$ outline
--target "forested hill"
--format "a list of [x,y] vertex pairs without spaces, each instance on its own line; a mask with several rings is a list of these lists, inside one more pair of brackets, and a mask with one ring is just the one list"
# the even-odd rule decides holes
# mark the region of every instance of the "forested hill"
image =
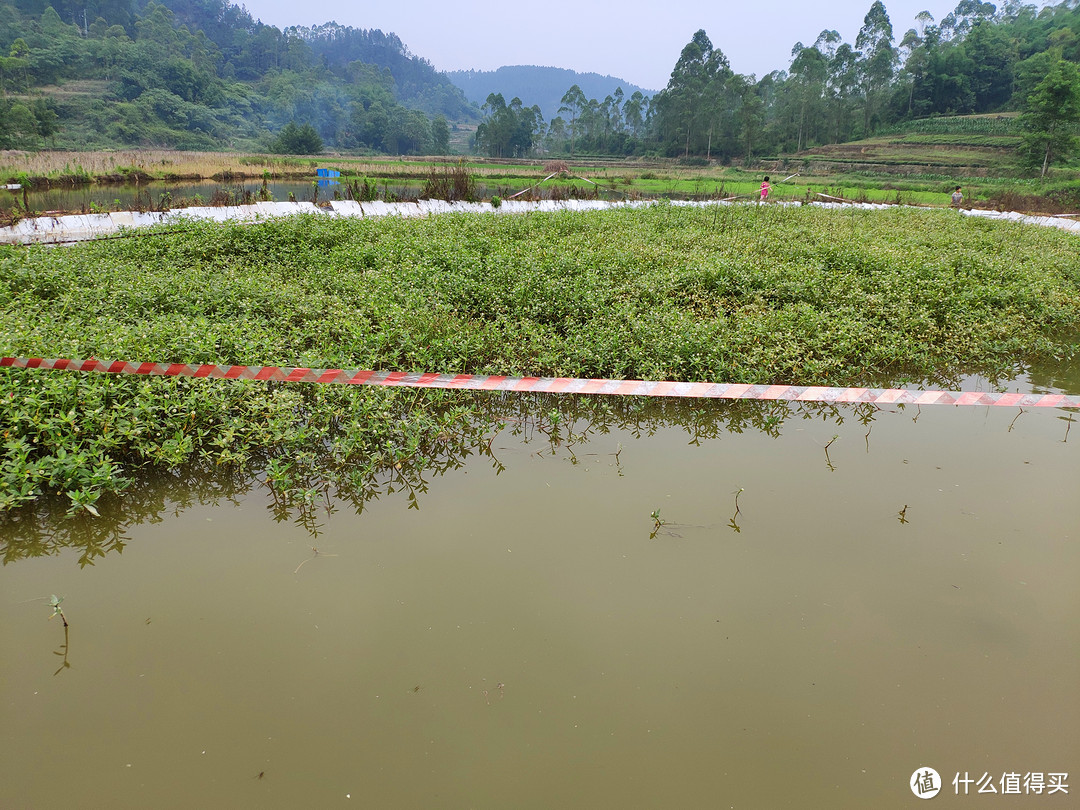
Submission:
[[614,95],[620,87],[627,99],[637,91],[646,97],[653,95],[655,91],[642,88],[612,76],[593,73],[581,73],[563,68],[519,65],[501,67],[494,71],[451,71],[446,74],[465,94],[470,101],[482,106],[490,93],[501,93],[507,101],[518,96],[526,106],[537,105],[548,122],[558,116],[563,97],[571,87],[576,85],[589,98],[603,99]]
[[394,79],[397,92],[402,102],[431,114],[442,114],[453,121],[471,121],[478,117],[477,109],[445,73],[438,72],[427,60],[412,54],[396,34],[385,34],[379,30],[361,30],[329,22],[318,26],[286,28],[285,35],[301,37],[307,43],[318,58],[325,58],[329,65],[338,69],[346,68],[355,61],[389,69]]
[[304,132],[303,148],[321,146],[397,154],[446,152],[450,123],[477,121],[480,112],[448,78],[409,51],[396,35],[329,24],[282,31],[252,18],[244,7],[221,0],[0,0],[0,148],[153,146],[192,149],[238,148],[295,151],[296,143],[282,143],[282,132]]

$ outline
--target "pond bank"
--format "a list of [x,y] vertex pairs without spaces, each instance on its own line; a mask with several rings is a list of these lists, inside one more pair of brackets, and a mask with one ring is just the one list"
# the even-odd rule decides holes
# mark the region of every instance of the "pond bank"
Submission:
[[[429,200],[390,203],[379,201],[334,200],[325,203],[269,201],[247,205],[190,207],[161,212],[118,212],[34,217],[22,220],[11,226],[0,228],[0,244],[54,244],[86,241],[119,235],[128,230],[197,221],[224,222],[253,222],[276,218],[311,214],[341,217],[380,217],[393,216],[411,218],[450,213],[488,213],[519,214],[537,212],[592,211],[665,205],[699,207],[757,205],[753,203],[727,201],[614,201],[569,199],[529,201],[506,200],[500,203]],[[1017,212],[1002,212],[977,209],[960,209],[963,215],[1057,228],[1080,235],[1080,221],[1064,217],[1030,215]],[[873,203],[825,202],[804,204],[814,207],[838,209],[890,210],[901,206]],[[801,202],[768,203],[769,207],[803,206]]]
[[[584,210],[602,204],[577,202],[577,209],[513,217],[453,215],[412,218],[310,214],[242,224],[199,222],[141,239],[105,239],[58,250],[0,247],[0,356],[102,358],[172,363],[380,370],[456,374],[722,382],[727,384],[895,387],[911,383],[953,389],[966,372],[1012,380],[1025,363],[1071,356],[1080,322],[1080,276],[1073,237],[1056,231],[914,208],[823,210],[814,207],[653,205],[636,209]],[[0,368],[0,422],[9,432],[0,459],[0,509],[13,509],[50,495],[68,498],[74,511],[98,509],[97,497],[122,491],[146,470],[172,471],[196,463],[260,473],[284,500],[316,498],[329,487],[360,491],[371,475],[437,459],[447,441],[484,430],[476,400],[460,393],[233,380],[86,376]]]

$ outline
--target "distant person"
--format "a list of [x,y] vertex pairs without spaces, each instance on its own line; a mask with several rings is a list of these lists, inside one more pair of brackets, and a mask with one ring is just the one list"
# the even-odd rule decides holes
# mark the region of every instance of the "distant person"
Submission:
[[770,189],[769,180],[769,176],[765,176],[760,190],[760,201],[765,202],[768,197]]
[[961,186],[957,186],[952,194],[951,199],[952,206],[959,207],[963,201],[964,197],[962,193]]

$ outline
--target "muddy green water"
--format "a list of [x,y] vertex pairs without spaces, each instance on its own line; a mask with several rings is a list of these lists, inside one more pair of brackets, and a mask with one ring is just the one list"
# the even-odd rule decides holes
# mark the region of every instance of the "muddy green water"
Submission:
[[[228,183],[213,181],[190,183],[153,182],[140,185],[91,186],[75,188],[58,188],[28,192],[26,201],[32,212],[60,211],[65,212],[133,210],[174,206],[178,204],[206,204],[226,193],[236,204],[243,203],[245,191],[256,201],[262,188],[261,180],[246,180]],[[285,201],[292,199],[303,202],[348,199],[347,189],[339,182],[323,180],[316,195],[313,186],[314,179],[306,181],[276,181],[268,183],[267,188],[272,200]],[[402,200],[414,199],[422,193],[423,181],[409,183],[391,179],[374,179],[380,200],[389,195]],[[478,183],[474,192],[478,199],[489,199],[494,195],[507,195],[509,186],[497,184]],[[0,189],[0,208],[23,205],[22,191],[13,192]],[[603,199],[622,199],[621,194],[601,190]],[[542,187],[538,194],[550,194],[550,188]],[[509,193],[524,187],[518,183]]]
[[[27,202],[32,211],[61,211],[66,212],[91,211],[133,210],[145,207],[160,208],[166,199],[173,205],[186,200],[188,205],[198,200],[207,205],[218,195],[228,194],[235,203],[243,202],[245,191],[256,199],[262,187],[261,181],[247,180],[228,183],[213,181],[194,183],[178,183],[154,182],[138,185],[89,186],[74,188],[59,188],[27,192]],[[312,181],[277,181],[268,183],[267,189],[272,199],[284,202],[294,198],[299,201],[312,201],[315,197]],[[318,187],[318,201],[347,197],[344,186],[324,180],[325,184]],[[381,196],[387,189],[396,195],[415,196],[416,190],[392,183],[379,183],[378,190]],[[22,192],[0,192],[0,207],[22,204]]]
[[[12,562],[0,575],[0,808],[893,808],[918,804],[908,784],[918,766],[935,767],[947,784],[936,801],[943,805],[1067,807],[1080,790],[1080,498],[1080,428],[1065,411],[935,407],[880,411],[868,426],[844,410],[842,423],[814,416],[786,420],[776,438],[751,430],[693,444],[677,424],[643,434],[614,431],[569,448],[503,431],[491,446],[505,471],[480,455],[433,481],[414,511],[396,494],[371,502],[360,516],[344,509],[323,518],[319,537],[272,518],[264,491],[214,506],[165,504],[158,521],[129,527],[127,545],[80,569],[76,551]],[[1068,773],[1069,794],[1001,796],[1005,773]],[[992,777],[999,795],[953,796],[957,773]],[[59,618],[49,620],[48,595],[64,595],[69,650]],[[651,537],[654,509],[666,523]]]

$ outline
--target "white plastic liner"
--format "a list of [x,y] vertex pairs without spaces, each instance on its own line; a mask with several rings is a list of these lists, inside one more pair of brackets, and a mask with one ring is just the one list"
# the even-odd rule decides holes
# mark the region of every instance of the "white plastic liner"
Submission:
[[[458,213],[523,214],[533,212],[594,211],[621,208],[637,209],[659,204],[688,207],[703,207],[719,205],[755,205],[755,202],[715,201],[612,201],[571,199],[530,201],[505,199],[497,208],[489,202],[474,202],[431,200],[394,203],[379,201],[360,202],[349,200],[333,201],[323,208],[311,202],[258,202],[251,205],[216,207],[196,207],[177,209],[167,212],[116,212],[105,214],[50,216],[22,220],[12,226],[0,229],[0,243],[17,244],[74,242],[115,235],[122,229],[133,229],[182,220],[215,221],[251,221],[305,214],[320,216],[356,217],[422,217]],[[980,210],[960,210],[959,214],[1052,227],[1080,235],[1080,222],[1062,217],[1037,217],[1018,213]],[[889,210],[899,206],[876,203],[851,203],[835,201],[815,201],[808,204],[819,208],[838,209]],[[768,202],[769,207],[804,205],[800,201]]]

